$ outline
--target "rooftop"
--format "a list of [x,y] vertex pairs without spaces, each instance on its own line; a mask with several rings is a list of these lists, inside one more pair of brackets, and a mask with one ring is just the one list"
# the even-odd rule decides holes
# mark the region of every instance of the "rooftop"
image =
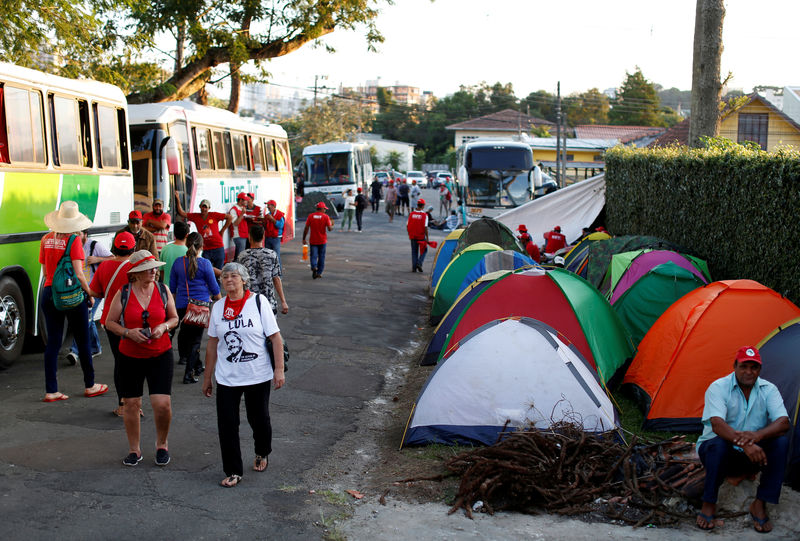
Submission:
[[445,128],[449,130],[472,130],[495,131],[516,131],[521,129],[527,132],[534,127],[541,126],[555,126],[554,123],[544,119],[533,117],[512,109],[508,109],[450,125]]
[[619,125],[579,125],[575,127],[575,135],[579,138],[592,138],[617,139],[622,144],[626,144],[639,139],[658,136],[667,130],[663,127],[641,126]]

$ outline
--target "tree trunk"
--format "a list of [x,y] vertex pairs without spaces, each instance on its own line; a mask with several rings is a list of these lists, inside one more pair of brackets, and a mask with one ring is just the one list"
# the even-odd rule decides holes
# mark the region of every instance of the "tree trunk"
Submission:
[[231,81],[231,88],[230,92],[228,110],[234,113],[238,113],[239,105],[240,101],[241,79],[239,72],[240,66],[230,63]]
[[720,77],[721,54],[723,49],[722,36],[725,11],[723,0],[697,0],[694,42],[692,85],[691,114],[689,134],[689,145],[693,147],[701,147],[700,136],[718,136],[720,126],[719,107],[722,87]]
[[179,74],[181,72],[183,65],[184,51],[184,47],[186,31],[185,23],[180,22],[177,29],[178,33],[176,40],[175,66],[174,71],[175,74]]
[[201,105],[208,106],[208,94],[206,89],[205,84],[199,88],[196,94],[196,102]]

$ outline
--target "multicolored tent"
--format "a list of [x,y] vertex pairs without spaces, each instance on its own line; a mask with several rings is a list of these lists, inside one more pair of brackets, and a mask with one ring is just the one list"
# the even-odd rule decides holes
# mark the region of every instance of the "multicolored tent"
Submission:
[[504,250],[487,253],[466,275],[459,289],[459,294],[464,290],[473,282],[486,274],[495,272],[501,270],[514,270],[526,267],[540,267],[537,263],[528,256],[511,250]]
[[577,242],[564,258],[564,268],[585,278],[587,269],[587,263],[589,252],[589,248],[592,243],[599,240],[605,240],[611,238],[610,234],[603,232],[593,232]]
[[501,247],[504,250],[513,250],[522,253],[526,253],[512,231],[505,225],[491,218],[484,217],[473,222],[467,227],[459,238],[456,253],[463,251],[465,247],[479,243],[491,243]]
[[454,255],[441,277],[434,292],[434,298],[430,316],[431,323],[436,324],[452,305],[458,296],[462,282],[469,271],[489,252],[503,250],[499,246],[486,242],[482,242],[468,246]]
[[601,287],[601,292],[606,291],[612,304],[630,287],[638,280],[653,268],[667,262],[671,262],[694,274],[705,284],[711,281],[706,261],[695,257],[666,250],[637,250],[613,255],[608,273],[609,283]]
[[433,296],[435,289],[442,274],[449,263],[457,246],[459,238],[466,229],[456,229],[449,233],[439,245],[434,260],[433,269],[431,275],[431,281],[429,290],[430,296]]
[[780,324],[800,316],[800,309],[790,301],[769,288],[751,280],[732,280],[715,282],[690,292],[673,303],[656,321],[640,343],[637,353],[622,382],[629,386],[646,415],[643,427],[649,430],[682,431],[700,431],[705,392],[711,382],[732,372],[732,365],[736,351],[743,345],[754,344]]
[[666,240],[651,236],[640,236],[626,235],[593,242],[589,247],[589,252],[586,269],[586,279],[599,289],[608,271],[612,256],[616,254],[646,248],[665,250],[670,250],[683,253],[689,252]]
[[413,407],[401,445],[421,445],[429,443],[492,445],[504,430],[514,430],[531,426],[545,430],[555,422],[564,420],[581,423],[587,432],[604,432],[619,428],[616,412],[610,400],[598,383],[595,374],[563,335],[538,321],[526,318],[515,318],[489,322],[464,339],[458,348],[450,351],[428,379]]

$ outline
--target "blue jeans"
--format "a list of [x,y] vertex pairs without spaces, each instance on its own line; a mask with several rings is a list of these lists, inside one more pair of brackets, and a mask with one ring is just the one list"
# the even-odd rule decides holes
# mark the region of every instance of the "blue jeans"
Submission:
[[[89,329],[90,347],[92,355],[97,355],[102,353],[102,348],[100,343],[96,324],[94,318],[96,312],[100,304],[99,299],[96,299],[89,313],[88,324]],[[77,356],[79,352],[76,340],[74,336],[70,350],[70,351]],[[111,302],[109,299],[107,302]]]
[[62,345],[65,319],[77,341],[80,364],[83,374],[85,389],[94,386],[94,372],[89,344],[88,319],[88,301],[84,300],[80,305],[70,310],[62,311],[56,309],[52,300],[52,288],[48,286],[43,289],[41,297],[41,308],[44,314],[47,331],[47,343],[44,356],[46,387],[46,393],[58,393],[57,370],[57,361],[59,351]]
[[224,247],[208,250],[203,249],[202,257],[210,261],[213,267],[221,270],[224,265],[225,256]]
[[788,448],[788,437],[784,435],[771,439],[763,440],[757,444],[765,451],[767,459],[767,466],[760,467],[752,463],[743,452],[733,448],[733,444],[719,437],[713,438],[702,443],[698,449],[698,453],[706,471],[703,499],[704,502],[717,503],[718,490],[726,476],[761,471],[761,477],[756,497],[767,503],[776,504],[778,503],[787,460]]
[[310,245],[310,263],[312,271],[316,271],[320,276],[324,270],[326,249],[326,244],[321,244],[319,245]]
[[424,260],[427,253],[427,249],[420,253],[420,240],[411,239],[412,266],[414,269],[423,265]]
[[[238,237],[233,239],[234,245],[235,246],[234,261],[235,261],[239,254],[246,249],[247,239],[245,238]],[[222,267],[217,267],[220,268]]]
[[281,260],[280,255],[280,248],[281,242],[279,237],[264,237],[264,246],[272,250],[276,253],[278,260],[278,264],[281,271],[282,272]]

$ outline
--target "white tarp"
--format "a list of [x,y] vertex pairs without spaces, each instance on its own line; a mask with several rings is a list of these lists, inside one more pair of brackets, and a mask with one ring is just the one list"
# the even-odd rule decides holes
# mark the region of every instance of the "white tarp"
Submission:
[[572,244],[581,236],[583,228],[590,226],[597,217],[605,204],[605,175],[601,174],[556,191],[501,214],[495,219],[515,231],[521,223],[526,226],[533,242],[537,244],[543,244],[543,234],[558,225],[566,237],[568,244]]

